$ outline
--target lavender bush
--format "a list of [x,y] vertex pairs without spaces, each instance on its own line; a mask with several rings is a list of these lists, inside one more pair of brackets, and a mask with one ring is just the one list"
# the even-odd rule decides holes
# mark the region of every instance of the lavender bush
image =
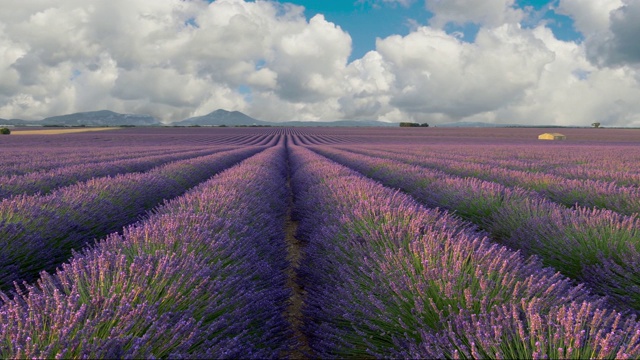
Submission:
[[57,190],[46,196],[18,196],[0,201],[0,257],[5,260],[0,267],[0,290],[11,289],[13,281],[32,280],[40,270],[51,271],[71,254],[71,249],[79,249],[96,237],[101,237],[136,221],[138,217],[164,200],[177,196],[216,173],[259,151],[261,148],[248,148],[219,153],[194,159],[170,163],[145,173],[131,173],[110,177],[98,178]]
[[[569,276],[586,283],[601,294],[614,298],[621,310],[640,310],[640,295],[633,281],[638,258],[628,255],[635,253],[640,245],[640,219],[623,216],[612,211],[582,208],[568,209],[531,192],[521,189],[513,189],[482,180],[451,177],[445,173],[382,159],[322,147],[315,150],[387,184],[402,189],[428,206],[446,208],[475,223],[491,233],[493,238],[514,248],[524,250],[526,254],[540,256],[544,264],[553,267]],[[606,271],[607,276],[594,276],[594,269],[602,269],[604,263],[616,263],[617,272]]]
[[534,191],[556,202],[570,207],[576,204],[586,207],[594,207],[613,210],[622,214],[640,216],[640,189],[636,186],[620,186],[612,182],[589,179],[567,179],[557,175],[547,173],[516,170],[471,162],[467,159],[463,160],[452,160],[429,156],[409,155],[405,153],[399,154],[379,150],[342,147],[340,149],[362,154],[442,171],[447,174],[462,177],[471,177],[511,187],[519,187]]
[[[635,165],[638,154],[634,151],[633,144],[572,144],[552,146],[532,143],[507,144],[503,141],[495,141],[489,146],[485,144],[468,144],[458,140],[451,143],[439,143],[427,145],[409,146],[392,143],[374,147],[366,143],[358,147],[368,151],[373,149],[395,154],[402,154],[405,159],[427,166],[439,168],[444,167],[452,167],[452,171],[477,169],[477,171],[489,175],[491,170],[504,174],[509,170],[524,171],[530,176],[549,175],[548,179],[557,178],[595,180],[614,183],[620,186],[632,186],[636,187],[640,185],[640,173]],[[353,145],[348,147],[355,150]]]
[[98,177],[112,176],[133,172],[144,172],[171,162],[189,159],[213,154],[217,152],[231,150],[231,147],[201,150],[162,155],[151,156],[134,159],[129,159],[86,164],[72,165],[51,170],[34,172],[19,176],[5,176],[0,178],[2,185],[0,189],[0,199],[20,194],[32,195],[37,193],[42,194],[48,193],[55,189]]
[[[448,332],[450,339],[443,335],[449,323],[463,322],[478,315],[497,322],[496,308],[524,305],[537,308],[537,314],[545,317],[544,326],[555,326],[561,306],[574,316],[583,302],[592,309],[601,309],[606,305],[603,300],[592,296],[581,286],[574,287],[570,280],[541,265],[535,258],[524,259],[520,254],[491,243],[475,229],[446,213],[424,208],[405,195],[376,183],[304,149],[294,146],[291,155],[294,172],[292,180],[296,196],[296,212],[300,221],[300,236],[308,242],[302,273],[308,294],[306,311],[309,321],[306,327],[313,350],[321,357],[371,356],[383,358],[405,356],[422,358],[447,354],[445,350],[464,342],[467,333]],[[639,339],[616,338],[604,340],[594,334],[584,336],[586,346],[597,347],[608,346],[622,353],[639,354]],[[463,357],[492,352],[492,345],[508,346],[510,337],[506,336],[478,345],[475,353],[457,353]],[[536,330],[534,322],[525,325],[525,333],[511,333],[512,328],[505,330],[512,339],[523,342]],[[534,350],[524,348],[508,355],[524,358],[537,356]],[[631,320],[620,331],[639,332],[640,325]],[[608,310],[598,310],[608,318],[619,315]],[[472,321],[471,326],[478,332],[487,331]],[[537,333],[543,341],[550,333]],[[578,331],[589,328],[579,324]],[[584,321],[591,321],[588,313]]]
[[[48,148],[44,149],[31,147],[27,149],[3,149],[3,153],[6,158],[3,164],[3,178],[24,175],[33,172],[38,172],[56,169],[62,167],[84,164],[95,164],[107,161],[114,161],[140,158],[148,156],[165,155],[175,153],[177,149],[168,149],[153,147],[144,147],[137,146],[123,149],[96,148],[94,147],[84,148],[80,151],[76,148],[72,147],[56,148]],[[198,150],[190,147],[189,151]],[[184,151],[184,147],[181,147],[180,151]],[[33,156],[35,152],[38,156]]]
[[222,173],[189,192],[157,209],[149,219],[127,228],[122,235],[113,234],[93,247],[77,254],[54,275],[42,274],[40,280],[13,299],[2,294],[3,304],[0,308],[0,355],[4,358],[48,358],[115,357],[138,358],[162,357],[199,358],[275,358],[292,344],[284,315],[287,296],[284,271],[286,266],[282,216],[286,209],[284,148],[280,146],[269,149]]

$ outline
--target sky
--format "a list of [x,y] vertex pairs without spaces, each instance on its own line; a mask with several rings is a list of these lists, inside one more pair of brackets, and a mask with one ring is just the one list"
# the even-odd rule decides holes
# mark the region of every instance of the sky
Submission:
[[289,1],[201,0],[0,0],[0,118],[35,120],[69,113],[107,109],[123,113],[149,114],[166,123],[223,109],[241,111],[258,119],[276,121],[299,120],[331,121],[339,119],[426,122],[433,125],[455,122],[480,122],[506,124],[588,126],[597,121],[604,126],[640,126],[640,0],[293,0]]

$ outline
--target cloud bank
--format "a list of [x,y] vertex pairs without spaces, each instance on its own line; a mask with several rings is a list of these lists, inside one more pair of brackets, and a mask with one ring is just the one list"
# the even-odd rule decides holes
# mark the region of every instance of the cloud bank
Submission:
[[[559,41],[543,23],[533,27],[521,25],[527,12],[514,6],[514,0],[428,0],[423,4],[434,16],[404,36],[396,35],[376,40],[376,48],[357,60],[348,62],[352,46],[350,34],[320,15],[306,20],[303,7],[268,1],[219,0],[215,1],[85,0],[4,0],[0,23],[0,118],[36,119],[73,112],[106,109],[126,113],[146,113],[167,122],[204,114],[219,108],[238,110],[264,120],[310,120],[369,119],[439,123],[463,120],[518,124],[585,125],[598,121],[605,126],[640,126],[640,42],[640,2],[633,0],[560,0],[555,12],[570,16],[586,40],[579,42]],[[481,27],[473,42],[464,42],[455,34],[445,32],[446,24],[471,24]],[[395,2],[405,7],[410,1],[384,0],[381,6]]]

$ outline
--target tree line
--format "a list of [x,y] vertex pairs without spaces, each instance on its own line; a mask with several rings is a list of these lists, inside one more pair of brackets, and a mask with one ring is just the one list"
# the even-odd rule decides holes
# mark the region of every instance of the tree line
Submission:
[[399,125],[401,127],[429,127],[429,124],[427,123],[422,123],[422,124],[410,122],[400,122]]

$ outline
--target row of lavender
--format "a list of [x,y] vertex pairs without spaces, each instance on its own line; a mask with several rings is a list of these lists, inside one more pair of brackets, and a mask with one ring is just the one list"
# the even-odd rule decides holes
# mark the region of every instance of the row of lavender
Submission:
[[155,168],[147,172],[121,174],[114,177],[101,177],[58,189],[47,195],[19,195],[0,201],[0,290],[11,289],[13,281],[33,280],[40,270],[51,271],[70,256],[72,249],[79,249],[94,238],[104,236],[134,222],[147,211],[163,201],[177,196],[220,171],[260,151],[262,147],[247,147],[179,161],[175,161]]
[[394,152],[431,157],[508,169],[526,171],[536,173],[546,173],[570,179],[585,179],[609,181],[624,185],[639,185],[640,170],[635,165],[640,155],[634,150],[634,146],[624,145],[594,145],[590,146],[571,144],[530,144],[514,145],[496,144],[492,146],[483,146],[458,144],[457,146],[429,145],[408,147],[400,145],[390,146],[385,149]]
[[307,292],[305,314],[308,320],[306,327],[310,345],[317,355],[324,358],[356,356],[420,358],[636,358],[640,355],[640,324],[632,317],[604,309],[605,303],[581,286],[573,287],[570,280],[541,265],[535,258],[525,259],[518,253],[492,243],[468,225],[445,212],[425,208],[408,196],[381,185],[304,148],[292,146],[291,159],[293,172],[292,185],[296,199],[295,213],[300,221],[299,236],[308,243],[300,272]]
[[0,139],[0,148],[6,148],[18,151],[36,148],[48,149],[52,148],[59,149],[74,147],[97,147],[110,148],[143,147],[156,147],[160,145],[165,147],[184,146],[199,147],[237,145],[256,145],[270,136],[279,135],[278,129],[258,128],[226,128],[204,127],[180,128],[153,128],[138,128],[116,129],[109,131],[84,132],[50,135],[34,135],[8,136]]
[[450,160],[455,161],[472,162],[478,164],[507,169],[546,173],[570,179],[587,179],[614,182],[622,186],[640,186],[640,170],[636,165],[640,159],[638,153],[630,150],[634,147],[608,145],[590,146],[580,145],[574,146],[541,144],[513,145],[495,144],[491,146],[484,146],[457,144],[453,146],[399,146],[387,147],[390,151]]
[[570,179],[583,179],[613,182],[621,186],[640,186],[640,168],[636,165],[640,159],[636,144],[640,141],[640,133],[636,130],[623,130],[589,131],[589,129],[566,129],[570,140],[558,143],[535,140],[542,129],[454,129],[438,128],[406,130],[400,129],[338,129],[296,129],[294,133],[299,136],[302,145],[329,145],[338,143],[370,145],[387,150],[433,158],[470,162],[502,168],[532,172],[542,172]]
[[401,189],[429,207],[439,207],[454,211],[459,216],[476,224],[491,234],[492,238],[515,249],[521,249],[526,255],[538,255],[545,265],[553,267],[564,274],[587,284],[598,293],[612,297],[621,308],[640,309],[640,218],[627,217],[611,211],[577,207],[570,209],[530,192],[472,178],[460,178],[438,171],[406,164],[400,162],[343,151],[327,147],[316,147],[314,150],[387,185]]
[[464,177],[473,177],[511,187],[521,187],[535,191],[552,200],[567,206],[572,206],[576,204],[587,207],[595,207],[609,209],[625,215],[640,215],[640,187],[634,186],[620,186],[613,182],[588,179],[568,179],[554,174],[510,169],[486,164],[478,164],[462,159],[453,160],[441,158],[433,154],[409,154],[401,149],[388,151],[394,147],[389,147],[382,150],[349,147],[344,149],[350,151],[442,171],[448,174]]
[[[168,139],[159,136],[155,138],[156,143],[147,145],[136,144],[131,147],[120,139],[106,146],[99,143],[100,137],[97,137],[94,144],[86,144],[75,138],[69,138],[64,141],[57,139],[52,143],[56,144],[60,142],[66,143],[66,147],[43,147],[42,143],[28,137],[24,143],[34,145],[26,148],[20,147],[11,148],[1,145],[12,145],[0,143],[0,148],[3,154],[2,177],[9,177],[13,175],[23,175],[33,172],[43,172],[69,166],[95,164],[106,162],[139,158],[157,155],[166,155],[192,151],[205,150],[213,147],[248,146],[260,146],[272,143],[277,135],[266,133],[261,135],[227,136],[211,144],[204,144],[185,138],[178,144],[159,146],[157,144],[180,136],[175,135]],[[216,133],[209,133],[209,138],[215,138]],[[146,135],[142,131],[141,136]],[[119,143],[124,143],[121,147]]]
[[0,358],[148,358],[157,357],[224,358],[276,358],[291,346],[290,333],[284,315],[289,294],[285,285],[286,252],[283,227],[287,203],[285,149],[281,143],[216,176],[186,194],[156,209],[148,219],[127,228],[122,235],[114,234],[74,257],[54,275],[43,274],[38,282],[13,299],[3,295],[0,310]]
[[633,151],[633,146],[626,145],[594,144],[588,146],[584,144],[556,144],[542,143],[506,144],[499,142],[490,145],[484,144],[465,144],[461,142],[457,144],[439,144],[408,146],[404,144],[390,144],[385,149],[393,152],[454,161],[459,161],[501,168],[539,173],[546,173],[567,178],[576,178],[609,181],[615,182],[621,185],[639,185],[640,170],[635,165],[639,159],[637,152]]
[[170,162],[194,158],[232,149],[232,147],[217,147],[201,150],[183,151],[159,155],[146,156],[132,159],[121,159],[110,161],[102,161],[91,163],[68,165],[22,175],[6,176],[0,176],[0,199],[21,194],[46,194],[55,189],[98,177],[114,176],[127,173],[147,171]]
[[50,148],[32,148],[27,150],[19,149],[2,149],[3,155],[3,159],[2,168],[3,172],[2,176],[6,177],[24,175],[33,172],[40,172],[67,166],[83,164],[99,163],[105,161],[112,161],[139,158],[147,156],[163,155],[188,150],[197,150],[202,148],[183,147],[167,149],[155,147],[143,147],[121,148],[115,149],[90,147],[79,149],[75,147],[68,147],[60,149]]

